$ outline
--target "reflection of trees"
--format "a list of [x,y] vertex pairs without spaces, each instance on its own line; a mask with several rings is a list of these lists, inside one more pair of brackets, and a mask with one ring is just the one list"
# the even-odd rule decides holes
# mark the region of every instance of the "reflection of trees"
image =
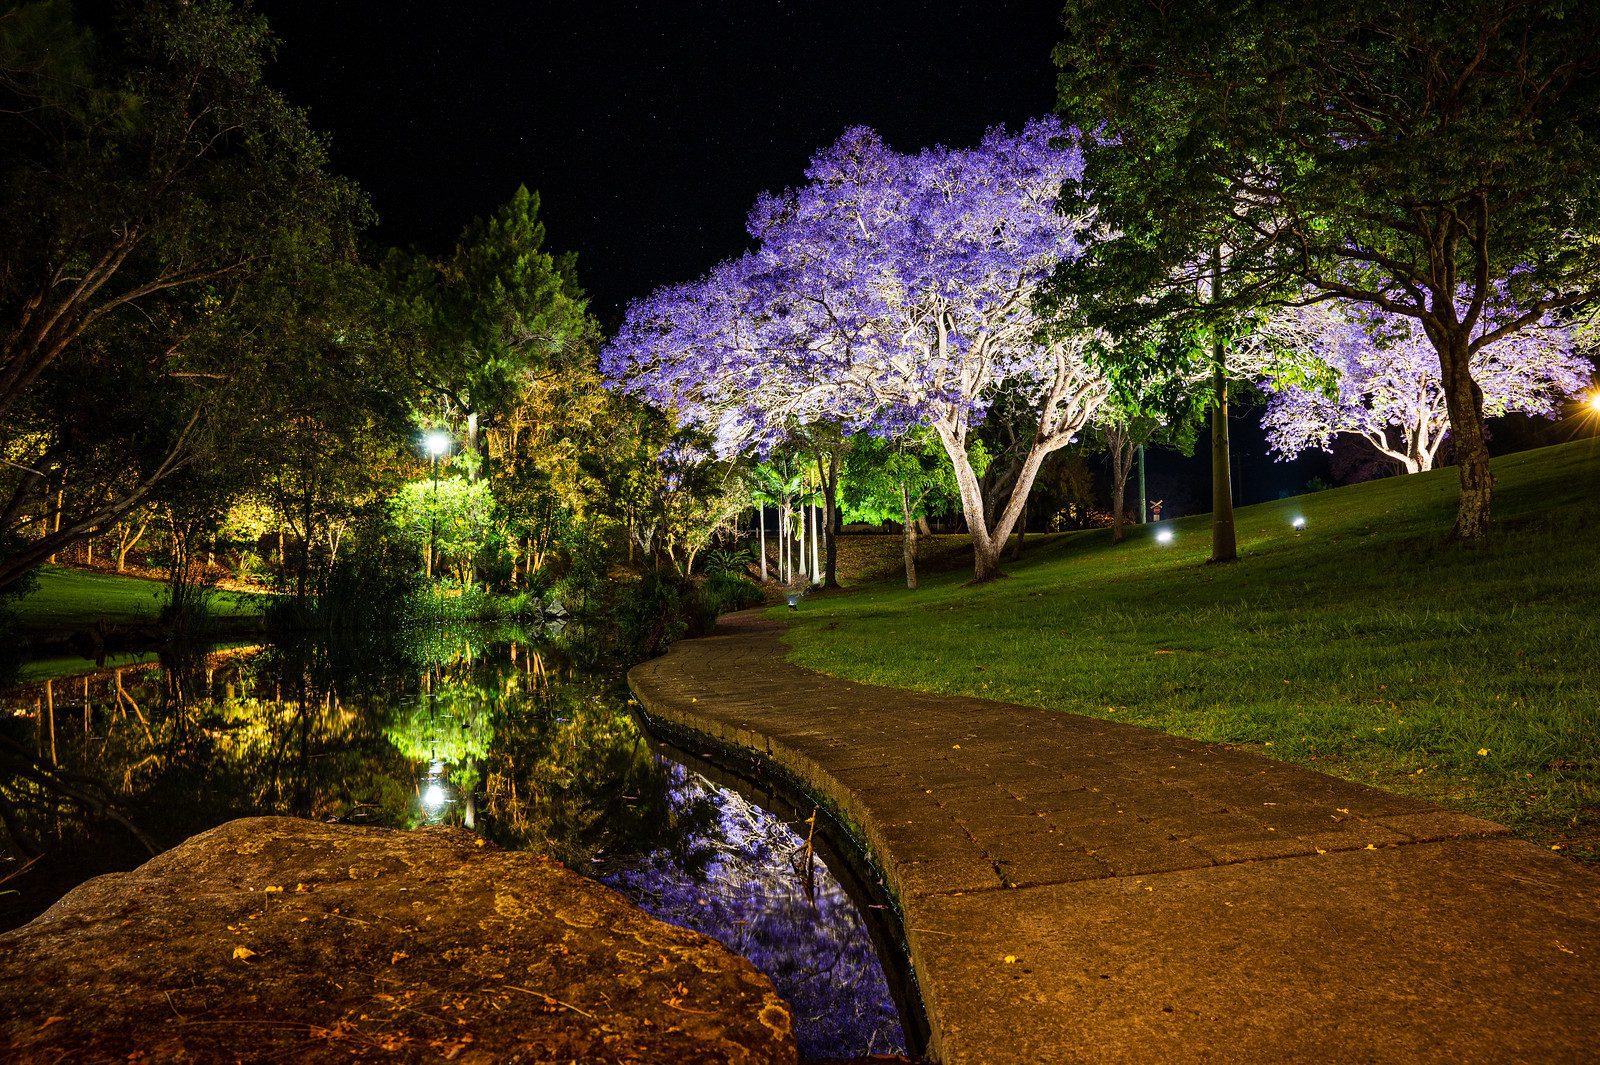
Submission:
[[750,959],[794,1007],[801,1052],[805,1057],[832,1058],[903,1049],[903,1035],[886,979],[859,911],[838,880],[819,862],[808,886],[802,836],[776,815],[755,805],[736,792],[720,789],[680,764],[661,760],[657,773],[666,779],[675,805],[709,804],[717,813],[680,844],[702,859],[693,870],[686,869],[668,852],[654,852],[604,866],[599,876],[657,917],[709,934]]
[[[0,838],[12,861],[1,861],[0,929],[28,917],[90,874],[135,866],[149,856],[139,836],[162,848],[238,815],[274,813],[405,826],[428,820],[465,821],[508,848],[539,850],[615,886],[662,918],[706,932],[751,958],[798,1009],[801,1043],[813,1055],[839,1057],[898,1046],[898,1023],[871,942],[852,903],[824,869],[809,894],[796,855],[803,842],[781,819],[658,755],[627,709],[614,675],[571,664],[515,630],[488,631],[421,630],[403,642],[294,646],[178,658],[40,685],[0,699]],[[446,780],[451,798],[440,808],[425,808],[423,780]],[[43,855],[24,875],[13,875],[32,855]]]
[[484,801],[491,834],[506,847],[544,849],[574,868],[585,869],[597,859],[607,860],[665,849],[693,868],[706,858],[692,840],[716,815],[711,802],[674,803],[669,780],[652,757],[647,740],[608,680],[559,679],[544,669],[544,661],[536,654],[523,657],[524,685],[518,713],[501,718],[498,738],[484,778]]

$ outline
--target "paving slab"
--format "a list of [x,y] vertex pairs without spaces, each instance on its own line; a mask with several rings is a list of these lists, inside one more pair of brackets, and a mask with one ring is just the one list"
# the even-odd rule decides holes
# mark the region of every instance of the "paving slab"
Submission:
[[1502,826],[1242,751],[1060,711],[891,689],[832,678],[787,663],[782,623],[749,613],[725,617],[717,632],[634,669],[629,680],[646,714],[752,752],[796,776],[836,806],[872,851],[898,904],[931,1032],[929,1054],[943,1063],[1110,1061],[1593,1061],[1600,1042],[1600,874],[1509,836]]

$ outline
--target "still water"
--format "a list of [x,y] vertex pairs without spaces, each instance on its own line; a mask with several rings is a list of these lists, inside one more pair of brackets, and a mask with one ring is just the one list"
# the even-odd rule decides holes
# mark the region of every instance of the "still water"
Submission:
[[873,934],[883,926],[844,868],[829,869],[828,850],[809,846],[807,817],[775,801],[759,806],[726,778],[650,737],[631,713],[618,670],[590,657],[579,641],[503,629],[423,632],[405,645],[336,650],[324,646],[235,648],[15,687],[0,696],[0,930],[27,921],[77,883],[99,873],[132,868],[159,850],[234,817],[269,813],[398,827],[443,823],[466,826],[506,848],[538,851],[616,889],[659,918],[706,933],[749,958],[793,1005],[802,1053],[809,1058],[841,1058],[903,1051],[905,1035]]

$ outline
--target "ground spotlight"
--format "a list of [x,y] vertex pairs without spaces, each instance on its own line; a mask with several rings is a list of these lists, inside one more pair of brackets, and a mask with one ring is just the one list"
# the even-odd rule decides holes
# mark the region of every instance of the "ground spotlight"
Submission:
[[1169,529],[1160,529],[1155,534],[1155,539],[1157,543],[1165,545],[1171,543],[1174,538],[1173,532]]
[[1291,525],[1295,530],[1303,530],[1306,526],[1306,519],[1302,516],[1297,516],[1292,519]]

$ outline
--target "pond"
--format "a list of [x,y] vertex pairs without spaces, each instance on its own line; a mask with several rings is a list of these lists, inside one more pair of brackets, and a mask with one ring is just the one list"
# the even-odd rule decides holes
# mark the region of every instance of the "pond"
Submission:
[[813,1060],[905,1052],[907,1042],[899,1008],[898,960],[890,914],[867,891],[824,820],[813,834],[806,810],[651,737],[634,715],[618,668],[590,656],[578,639],[500,630],[425,630],[401,646],[228,648],[26,685],[0,693],[0,930],[22,924],[90,875],[131,868],[195,833],[237,817],[266,813],[405,828],[446,822],[474,830],[503,847],[542,852],[615,889],[663,920],[701,931],[751,959],[794,1007],[801,1052]]

